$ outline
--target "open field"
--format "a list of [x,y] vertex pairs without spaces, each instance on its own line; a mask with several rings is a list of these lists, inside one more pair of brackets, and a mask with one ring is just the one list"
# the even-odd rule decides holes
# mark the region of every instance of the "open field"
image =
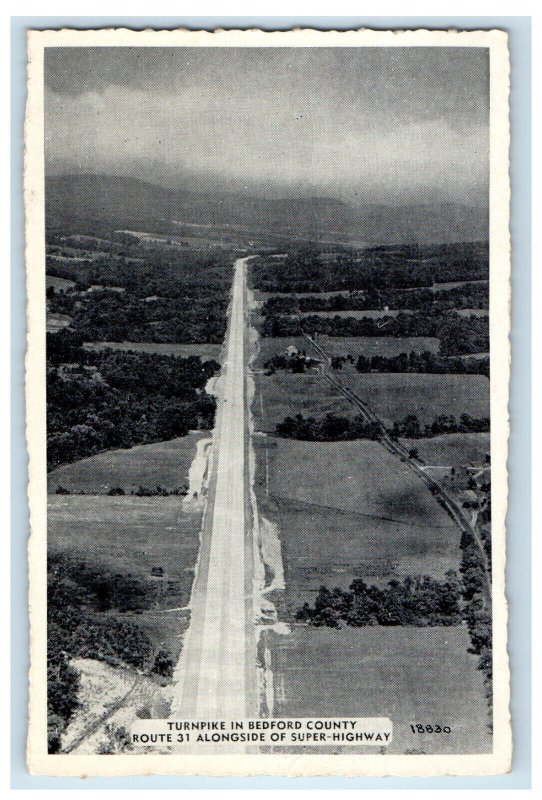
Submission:
[[46,318],[46,333],[55,333],[69,326],[72,320],[68,315],[55,313],[47,313]]
[[[343,377],[344,383],[370,405],[374,412],[389,424],[402,419],[409,414],[416,414],[422,424],[431,423],[438,415],[455,415],[458,419],[463,412],[475,417],[489,416],[489,380],[483,375],[444,375],[389,373],[385,374],[374,373],[360,374],[356,372]],[[273,433],[277,423],[283,421],[285,417],[300,413],[306,416],[320,417],[327,413],[353,416],[359,413],[357,407],[348,402],[323,376],[276,373],[272,376],[256,375],[256,391],[253,407],[256,429]]]
[[300,413],[306,416],[321,416],[327,413],[334,413],[346,415],[353,413],[354,408],[324,377],[313,375],[293,375],[280,372],[271,376],[255,375],[256,391],[252,408],[256,430],[274,432],[278,422],[282,422],[286,416]]
[[[107,494],[111,488],[120,487],[127,493],[141,486],[154,489],[158,485],[170,489],[187,485],[190,464],[195,455],[197,442],[203,438],[209,438],[209,434],[197,432],[173,440],[146,445],[140,445],[127,450],[112,450],[54,469],[48,476],[48,491],[54,493],[59,485],[70,491],[92,494]],[[177,503],[182,500],[178,496]]]
[[446,282],[436,283],[431,287],[433,291],[445,290],[472,284],[484,284],[488,285],[488,281],[483,279],[479,279],[481,280]]
[[266,437],[256,447],[258,468],[256,485],[261,513],[278,526],[286,579],[284,610],[288,618],[307,601],[312,603],[320,586],[348,588],[354,578],[362,577],[370,583],[382,584],[393,578],[425,574],[441,579],[448,569],[460,569],[460,533],[420,480],[410,471],[376,442],[302,442]]
[[[181,497],[108,497],[51,495],[48,499],[48,549],[50,553],[67,552],[71,558],[79,558],[87,564],[96,563],[113,572],[148,578],[153,567],[163,567],[166,580],[178,581],[174,598],[179,607],[188,604],[199,543],[201,512],[184,510]],[[137,615],[138,624],[143,622],[142,615]]]
[[56,277],[57,276],[46,275],[46,288],[53,287],[55,291],[65,291],[74,287],[76,282],[67,279]]
[[465,308],[463,309],[457,309],[456,312],[459,316],[464,317],[469,317],[473,316],[478,317],[489,317],[489,309]]
[[[437,354],[439,347],[439,339],[431,337],[334,337],[320,336],[317,342],[331,355],[346,355],[351,354],[355,357],[362,354],[368,357],[377,355],[393,357],[403,353],[430,351]],[[255,363],[255,367],[260,367],[276,353],[282,354],[291,345],[306,351],[309,356],[315,353],[305,337],[292,337],[261,337],[259,341],[260,350]]]
[[350,353],[355,356],[362,354],[366,356],[378,355],[392,357],[404,353],[429,351],[437,354],[439,347],[439,339],[431,337],[334,337],[320,336],[317,342],[331,355],[345,355]]
[[[394,753],[478,753],[491,751],[491,738],[486,728],[488,717],[481,674],[476,668],[477,659],[466,652],[470,644],[466,628],[438,628],[376,627],[333,629],[295,626],[289,635],[266,634],[266,641],[270,647],[275,693],[274,715],[278,717],[319,716],[323,717],[386,716],[394,722],[393,742],[388,751]],[[450,725],[451,733],[434,735],[411,733],[410,724]],[[360,747],[359,751],[369,754],[380,752],[376,747]],[[352,746],[342,752],[357,752]]]
[[347,385],[369,404],[375,413],[385,420],[391,422],[402,419],[409,414],[415,414],[422,423],[430,423],[439,415],[454,415],[458,419],[463,412],[475,417],[489,417],[489,381],[484,375],[451,375],[375,373],[373,374],[356,374],[348,378]]
[[85,349],[93,351],[99,351],[108,348],[117,350],[139,352],[164,355],[174,355],[180,357],[186,358],[190,356],[200,356],[202,360],[219,360],[222,347],[220,344],[186,344],[164,343],[142,342],[93,342],[84,344]]
[[400,313],[409,314],[414,312],[408,309],[394,310],[387,310],[370,309],[366,310],[344,310],[322,311],[311,311],[301,312],[301,317],[316,316],[330,318],[337,316],[343,318],[348,318],[361,319],[365,318],[378,319],[385,317],[397,317]]
[[405,438],[400,441],[407,447],[417,447],[420,456],[427,465],[438,465],[459,466],[470,463],[483,464],[485,460],[485,456],[490,450],[490,433],[458,433],[456,434],[447,434],[427,439],[410,440]]

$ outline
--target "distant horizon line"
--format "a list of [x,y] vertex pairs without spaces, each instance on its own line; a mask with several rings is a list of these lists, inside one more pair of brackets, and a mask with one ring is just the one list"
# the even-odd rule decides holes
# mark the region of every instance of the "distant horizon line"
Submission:
[[[132,175],[104,172],[53,171],[49,174],[45,173],[45,180],[64,178],[112,178],[110,179],[132,181],[165,191],[176,193],[182,192],[193,195],[202,196],[210,194],[211,190],[198,190],[167,185],[162,182],[158,183],[146,178],[142,178]],[[216,194],[224,196],[240,197],[279,203],[297,201],[301,202],[324,201],[340,204],[346,207],[356,208],[352,201],[342,199],[337,196],[315,194],[311,195],[289,195],[277,196],[261,194],[251,191],[223,189],[216,191]],[[362,204],[366,207],[382,207],[391,208],[415,206],[433,206],[437,204],[441,206],[451,206],[487,210],[489,206],[489,193],[485,203],[473,203],[442,199],[422,200],[424,199],[394,203],[382,201]]]

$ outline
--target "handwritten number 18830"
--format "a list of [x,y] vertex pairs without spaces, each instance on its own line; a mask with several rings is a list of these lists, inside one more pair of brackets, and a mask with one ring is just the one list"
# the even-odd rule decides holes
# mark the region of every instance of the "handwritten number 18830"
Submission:
[[446,734],[451,733],[451,726],[429,725],[423,725],[418,723],[417,725],[411,724],[410,727],[413,733],[422,733],[435,734],[444,733]]

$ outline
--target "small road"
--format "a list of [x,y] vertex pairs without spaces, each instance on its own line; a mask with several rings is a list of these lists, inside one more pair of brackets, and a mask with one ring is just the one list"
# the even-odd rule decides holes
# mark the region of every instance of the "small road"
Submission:
[[258,697],[256,667],[256,629],[254,624],[252,527],[248,478],[248,415],[245,368],[246,364],[246,258],[236,260],[225,356],[219,387],[216,421],[210,465],[210,480],[198,564],[191,597],[191,620],[175,676],[177,692],[172,705],[171,716],[177,719],[242,719],[248,716],[258,716]]
[[352,390],[347,387],[334,375],[329,372],[331,357],[320,344],[304,332],[303,335],[319,355],[324,359],[328,366],[325,376],[332,385],[351,403],[357,407],[366,421],[377,424],[380,429],[379,441],[389,452],[396,456],[423,481],[462,532],[470,534],[477,545],[484,569],[484,603],[488,608],[491,603],[491,586],[490,567],[484,545],[477,529],[456,499],[443,487],[441,483],[428,474],[416,460],[409,457],[409,450],[390,437],[383,422],[372,410],[367,403]]

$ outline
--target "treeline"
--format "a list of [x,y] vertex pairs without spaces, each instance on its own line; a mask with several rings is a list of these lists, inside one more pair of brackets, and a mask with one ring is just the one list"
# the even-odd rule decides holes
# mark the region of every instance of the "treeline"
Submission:
[[47,445],[48,467],[52,468],[106,450],[166,440],[185,435],[192,429],[209,429],[213,427],[216,400],[205,392],[206,382],[220,369],[216,361],[203,361],[198,357],[181,358],[174,356],[106,350],[91,352],[83,349],[81,337],[65,330],[47,336]]
[[418,353],[412,351],[408,354],[404,353],[394,356],[368,356],[360,355],[356,362],[356,370],[361,373],[412,373],[435,374],[482,374],[489,377],[490,362],[488,357],[476,359],[466,359],[450,357],[445,357],[426,351]]
[[381,290],[371,287],[365,291],[356,291],[327,295],[296,296],[296,295],[271,297],[265,301],[261,308],[261,312],[264,316],[278,314],[295,314],[316,311],[322,312],[356,310],[382,310],[386,309],[397,310],[413,310],[431,307],[440,311],[465,308],[488,309],[489,303],[488,282],[477,283],[467,282],[460,286],[441,289],[415,288],[407,290]]
[[[486,697],[491,711],[493,690],[492,683],[493,676],[492,647],[492,616],[486,589],[486,568],[478,545],[472,533],[464,530],[461,537],[461,544],[462,558],[460,570],[462,575],[463,597],[463,614],[468,627],[471,644],[470,652],[478,656],[478,668],[483,674]],[[490,537],[484,537],[483,544],[489,574],[487,578],[491,578],[491,544]]]
[[344,625],[359,627],[372,625],[395,626],[454,626],[461,624],[461,583],[455,571],[447,571],[445,581],[438,581],[428,576],[418,577],[407,577],[403,581],[393,580],[383,589],[373,585],[368,585],[361,579],[354,580],[347,591],[337,588],[331,590],[323,585],[320,589],[313,607],[306,603],[296,613],[296,620],[315,626],[324,626],[340,628]]
[[61,737],[78,706],[79,675],[69,661],[77,657],[98,659],[111,664],[162,674],[164,655],[163,650],[155,654],[151,641],[140,627],[130,622],[119,621],[110,613],[149,608],[156,599],[156,586],[151,581],[135,580],[129,576],[113,575],[96,566],[82,564],[63,555],[51,555],[48,561],[47,639],[48,717],[48,747],[50,753],[60,752]]
[[484,317],[474,317],[464,318],[451,311],[440,313],[436,311],[426,310],[417,314],[409,314],[403,313],[396,316],[385,316],[380,318],[326,317],[315,315],[303,317],[293,317],[286,315],[267,315],[261,323],[261,335],[268,337],[288,337],[299,336],[305,333],[312,335],[325,335],[333,337],[434,337],[440,339],[440,354],[444,356],[463,355],[489,351],[489,330],[488,319]]
[[276,424],[276,434],[281,437],[312,441],[335,441],[361,439],[377,440],[382,434],[382,428],[378,423],[365,421],[361,415],[349,418],[328,413],[323,418],[317,419],[313,417],[304,418],[300,413],[293,417],[287,416],[283,422]]
[[255,260],[251,267],[254,286],[263,292],[313,292],[318,293],[340,290],[357,291],[430,287],[436,282],[450,282],[474,280],[487,280],[489,273],[488,246],[485,242],[429,246],[402,246],[370,248],[356,253],[340,253],[333,262],[322,258],[319,250],[310,246],[291,249],[284,260],[263,257]]
[[[378,422],[366,422],[363,416],[345,417],[329,413],[320,418],[310,417],[305,418],[302,414],[287,417],[276,425],[275,434],[285,438],[313,441],[335,441],[361,439],[377,440],[384,434],[384,429]],[[422,425],[416,415],[408,415],[401,421],[394,422],[393,427],[385,431],[394,439],[404,438],[413,439],[428,438],[450,433],[471,433],[488,432],[490,428],[489,417],[475,418],[463,413],[458,421],[454,416],[439,415],[431,424]]]
[[440,415],[430,424],[422,425],[416,415],[409,414],[403,420],[394,422],[393,427],[388,431],[392,438],[407,438],[414,439],[429,438],[443,434],[460,433],[484,433],[490,431],[490,419],[486,417],[475,418],[467,414],[462,414],[458,421],[454,415]]

